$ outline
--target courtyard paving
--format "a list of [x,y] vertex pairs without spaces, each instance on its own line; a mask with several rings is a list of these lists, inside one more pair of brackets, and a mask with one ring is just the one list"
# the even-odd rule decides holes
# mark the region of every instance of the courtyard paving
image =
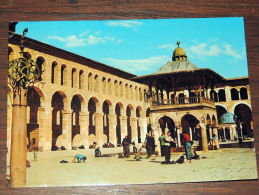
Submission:
[[[37,159],[35,162],[32,152],[28,153],[28,158],[31,163],[31,167],[27,169],[27,186],[74,186],[85,185],[128,184],[172,183],[189,182],[230,180],[257,179],[256,157],[254,150],[249,148],[228,148],[215,151],[210,151],[205,154],[198,152],[200,156],[205,158],[198,160],[192,160],[192,163],[188,163],[167,165],[160,164],[165,159],[157,156],[139,161],[135,161],[133,154],[129,159],[123,158],[118,158],[118,155],[111,157],[94,158],[94,149],[84,150],[59,151],[51,152],[41,152],[37,153]],[[73,163],[71,162],[75,154],[81,154],[86,155],[88,159],[86,163]],[[114,149],[102,149],[102,153],[106,154],[111,153],[121,152],[122,148]],[[172,153],[171,160],[177,160],[183,153]],[[66,160],[70,163],[58,163],[62,160]]]

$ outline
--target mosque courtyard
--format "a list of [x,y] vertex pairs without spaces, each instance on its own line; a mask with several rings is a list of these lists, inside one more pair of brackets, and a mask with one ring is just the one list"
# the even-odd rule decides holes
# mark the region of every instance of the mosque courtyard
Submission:
[[[48,152],[48,151],[37,153],[37,160],[34,160],[34,153],[29,152],[27,158],[31,163],[31,167],[27,169],[27,186],[67,186],[94,185],[137,184],[164,183],[192,182],[230,180],[256,179],[257,175],[256,158],[254,150],[250,148],[223,148],[219,150],[210,151],[205,154],[200,151],[197,152],[201,159],[199,160],[192,160],[192,163],[187,163],[185,158],[185,163],[181,164],[164,165],[160,163],[165,159],[159,156],[155,156],[148,159],[145,158],[140,161],[135,161],[133,155],[128,158],[118,158],[118,156],[95,158],[93,149],[83,150],[77,150]],[[71,162],[75,154],[82,154],[87,156],[87,163],[73,163]],[[107,149],[103,148],[101,153],[105,154],[122,152],[122,148]],[[172,153],[171,160],[177,160],[184,152],[179,153]],[[66,160],[70,163],[60,163],[61,160]]]

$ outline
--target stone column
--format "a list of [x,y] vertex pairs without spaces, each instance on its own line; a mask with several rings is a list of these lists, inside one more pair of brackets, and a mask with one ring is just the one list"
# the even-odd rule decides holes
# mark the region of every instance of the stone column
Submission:
[[132,136],[132,143],[134,141],[136,145],[138,142],[138,138],[137,134],[138,136],[137,129],[137,118],[135,117],[130,117],[131,132]]
[[81,134],[83,138],[83,142],[82,143],[85,147],[86,148],[90,147],[89,146],[88,133],[89,135],[89,112],[80,112],[80,122],[79,120],[80,128],[80,134]]
[[217,136],[216,137],[215,141],[216,147],[218,150],[220,148],[219,143],[218,129],[216,128],[212,129],[213,133]]
[[39,132],[39,144],[38,146],[40,150],[44,150],[45,146],[44,148],[45,142],[45,125],[46,119],[45,108],[43,107],[38,107],[38,116]]
[[181,145],[180,132],[180,128],[177,127],[177,138],[178,146],[180,149]]
[[45,124],[44,141],[43,150],[45,151],[47,151],[45,150],[50,151],[52,146],[52,113],[53,107],[52,109],[50,105],[45,107]]
[[201,132],[202,142],[202,149],[204,153],[208,152],[208,143],[207,138],[206,125],[204,124],[200,124],[201,128]]
[[72,149],[72,120],[71,116],[72,118],[72,111],[70,110],[63,110],[61,111],[62,113],[62,133],[64,139],[66,139],[61,141],[63,141],[62,145],[63,144],[65,148],[69,150]]
[[226,141],[226,134],[225,127],[223,127],[223,129],[224,141]]
[[146,117],[143,117],[139,118],[140,131],[141,137],[141,142],[143,143],[145,139],[147,131],[147,118]]
[[159,127],[158,125],[156,128],[155,124],[152,124],[151,122],[152,134],[154,136],[155,142],[156,148],[155,146],[155,151],[158,152],[158,155],[161,155],[161,150],[159,140],[159,135],[160,137],[159,130],[160,132]]
[[190,140],[192,141],[193,140],[192,137],[192,128],[190,126],[189,128]]
[[101,113],[95,113],[94,116],[95,123],[96,139],[98,146],[102,147],[104,143],[103,136],[103,114]]
[[212,127],[209,127],[209,131],[210,135],[208,136],[210,136],[210,140],[212,140],[212,131],[213,133]]
[[109,121],[109,142],[113,144],[115,145],[113,146],[117,146],[116,131],[116,115],[114,114],[110,114],[108,115]]
[[10,170],[11,186],[14,187],[21,187],[26,185],[26,171],[27,149],[26,144],[27,138],[27,111],[26,113],[27,105],[27,89],[21,89],[21,94],[16,93],[13,97],[12,121],[11,138],[11,153]]
[[127,134],[127,116],[122,116],[120,117],[121,131],[121,139],[122,141]]
[[230,87],[229,86],[225,86],[225,89],[226,101],[227,102],[231,101],[231,96]]

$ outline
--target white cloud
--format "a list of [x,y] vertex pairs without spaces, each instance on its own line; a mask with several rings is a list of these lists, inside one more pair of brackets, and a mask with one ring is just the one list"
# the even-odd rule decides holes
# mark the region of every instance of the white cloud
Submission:
[[80,47],[85,45],[85,40],[82,38],[80,38],[74,35],[70,35],[72,36],[69,36],[65,38],[57,36],[49,36],[48,39],[59,40],[57,41],[63,42],[65,43],[65,47],[71,48],[72,47]]
[[158,48],[161,49],[165,49],[172,50],[177,47],[176,46],[175,44],[161,44],[163,45],[159,45]]
[[131,72],[136,74],[140,71],[150,71],[155,69],[153,68],[158,68],[165,64],[166,62],[170,60],[170,57],[166,56],[154,56],[150,57],[141,59],[123,59],[109,58],[105,58],[104,61],[106,63],[122,69],[126,71]]
[[104,43],[103,44],[109,41],[119,43],[123,41],[117,39],[113,37],[104,36],[104,37],[99,36],[89,35],[86,40],[89,46],[90,45],[95,45],[100,43]]
[[127,21],[115,21],[107,22],[106,25],[110,26],[114,26],[112,27],[116,26],[128,28],[134,28],[138,26],[140,26],[144,23],[137,21],[129,21],[125,20]]
[[[206,43],[199,43],[201,44],[191,46],[186,50],[188,51],[192,54],[194,54],[199,57],[202,58],[208,56],[216,56],[225,55],[233,57],[237,59],[242,59],[243,57],[243,52],[238,52],[235,50],[234,49],[232,45],[227,43],[212,43],[214,44]],[[214,40],[213,42],[215,42]]]
[[104,36],[100,36],[88,35],[86,38],[82,37],[89,33],[81,33],[79,36],[73,35],[66,37],[53,36],[49,36],[48,39],[58,40],[59,41],[65,43],[64,47],[70,48],[75,47],[81,47],[86,45],[90,45],[103,44],[107,42],[112,42],[119,43],[123,41],[114,37]]

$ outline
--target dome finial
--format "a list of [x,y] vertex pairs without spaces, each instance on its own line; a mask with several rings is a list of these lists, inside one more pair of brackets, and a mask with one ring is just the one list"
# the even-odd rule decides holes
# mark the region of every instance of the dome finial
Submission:
[[179,48],[180,43],[179,39],[176,43],[178,46]]

